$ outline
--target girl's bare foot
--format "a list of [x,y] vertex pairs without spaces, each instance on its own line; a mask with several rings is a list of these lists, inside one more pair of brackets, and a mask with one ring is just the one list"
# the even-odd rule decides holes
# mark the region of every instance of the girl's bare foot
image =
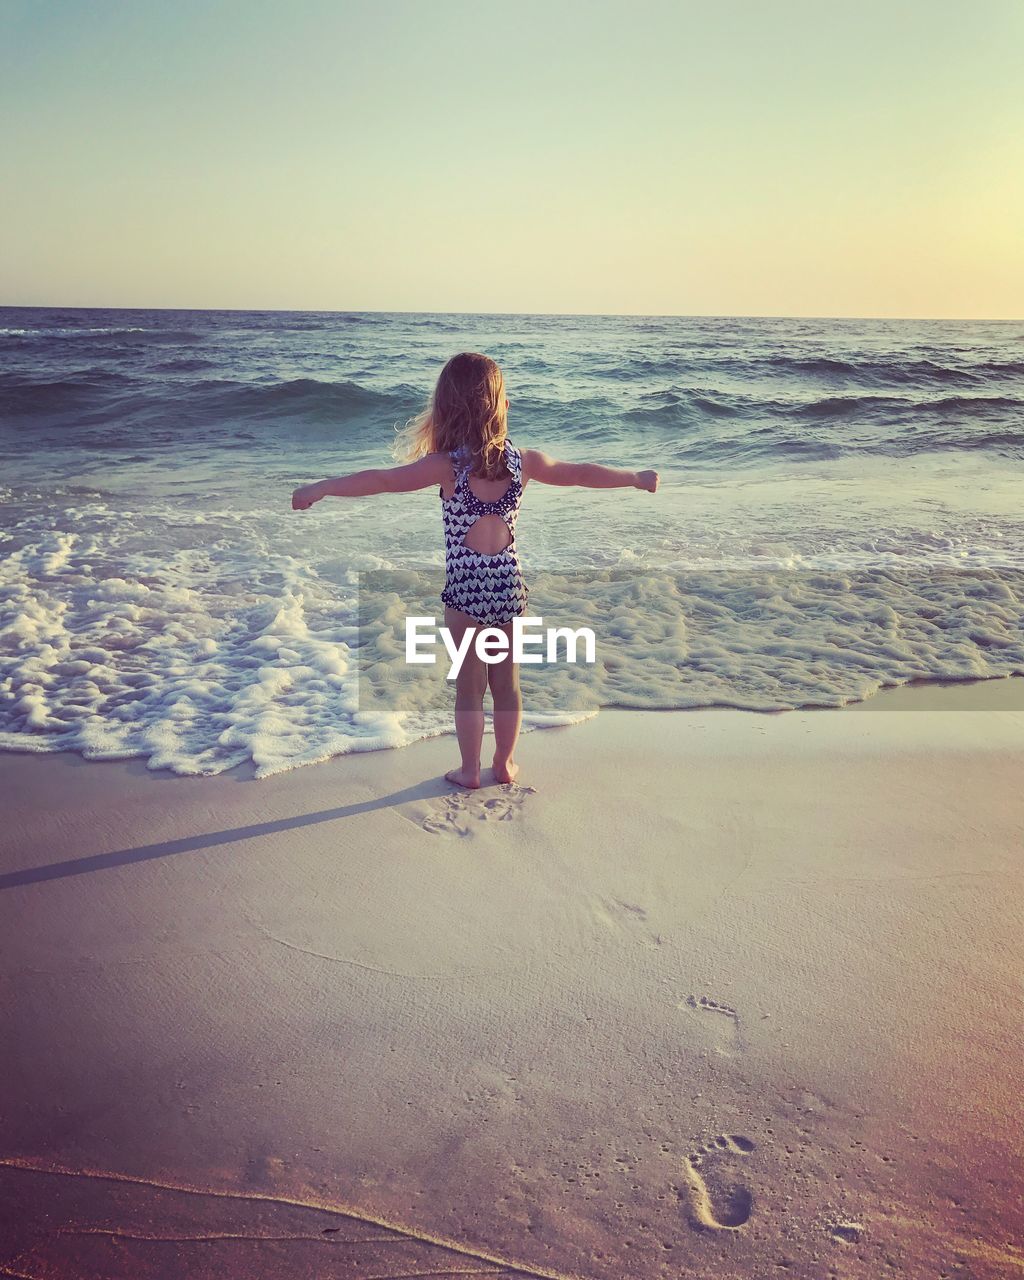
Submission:
[[502,783],[512,783],[515,779],[519,771],[519,765],[510,759],[506,762],[499,762],[496,757],[493,762],[493,771],[497,780]]
[[462,768],[458,768],[447,772],[444,777],[448,782],[465,789],[478,789],[480,785],[479,769],[475,773]]

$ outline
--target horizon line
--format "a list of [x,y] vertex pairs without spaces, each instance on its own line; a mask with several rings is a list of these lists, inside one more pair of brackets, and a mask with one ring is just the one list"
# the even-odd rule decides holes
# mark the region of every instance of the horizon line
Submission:
[[970,316],[842,315],[763,313],[671,313],[637,312],[449,311],[276,307],[255,307],[119,306],[111,305],[0,303],[0,310],[115,311],[269,314],[329,315],[434,316],[475,316],[495,318],[520,317],[638,319],[807,320],[832,320],[1001,323],[1024,323],[1024,316],[1016,317]]

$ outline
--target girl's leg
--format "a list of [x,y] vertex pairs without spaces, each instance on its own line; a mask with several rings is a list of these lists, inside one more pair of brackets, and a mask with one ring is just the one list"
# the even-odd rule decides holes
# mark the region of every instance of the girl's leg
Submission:
[[[448,781],[468,789],[477,789],[480,784],[481,749],[484,727],[483,699],[487,686],[487,669],[472,645],[466,655],[456,680],[454,720],[462,761],[460,768],[447,772],[445,776]],[[479,624],[463,612],[445,607],[445,626],[449,629],[456,644],[460,644],[465,630],[469,627],[479,629]]]
[[[498,663],[487,665],[487,675],[493,701],[493,722],[495,741],[493,764],[494,773],[499,782],[510,783],[515,779],[519,768],[513,758],[520,730],[522,714],[522,702],[519,684],[519,665],[514,662],[510,651]],[[511,624],[502,628],[509,635],[511,643],[512,628]]]

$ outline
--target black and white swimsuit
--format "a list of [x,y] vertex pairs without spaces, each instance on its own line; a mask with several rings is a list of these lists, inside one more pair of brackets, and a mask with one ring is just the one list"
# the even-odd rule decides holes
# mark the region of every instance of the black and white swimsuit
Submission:
[[[515,544],[515,527],[523,492],[521,453],[506,440],[505,459],[511,479],[505,493],[494,502],[484,502],[471,491],[468,478],[471,460],[467,453],[458,451],[451,454],[456,481],[455,491],[449,499],[441,492],[445,540],[446,583],[440,599],[447,605],[467,614],[482,626],[504,625],[525,612],[528,596]],[[508,546],[494,555],[479,553],[466,546],[464,540],[471,526],[483,515],[497,515],[503,519],[512,537]]]

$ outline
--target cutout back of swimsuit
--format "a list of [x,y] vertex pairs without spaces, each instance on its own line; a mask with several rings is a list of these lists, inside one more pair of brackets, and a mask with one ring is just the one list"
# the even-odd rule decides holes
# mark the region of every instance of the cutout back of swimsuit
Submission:
[[[513,533],[507,519],[488,509],[478,514],[463,537],[463,545],[478,554],[495,555],[506,549],[513,542]],[[494,499],[485,499],[473,489],[473,477],[467,472],[464,477],[464,482],[470,493],[483,506],[489,508],[502,502],[516,484],[510,472],[506,488]]]
[[463,546],[479,554],[490,555],[499,554],[510,546],[513,540],[511,530],[505,519],[495,514],[487,513],[478,516],[463,536]]
[[476,492],[473,486],[474,480],[486,488],[496,487],[496,481],[487,481],[471,475],[465,458],[452,458],[456,471],[456,488],[452,498],[460,498],[466,522],[461,540],[462,547],[478,555],[497,557],[514,545],[514,523],[522,490],[519,476],[518,455],[506,449],[506,460],[508,479],[503,490],[490,499]]

